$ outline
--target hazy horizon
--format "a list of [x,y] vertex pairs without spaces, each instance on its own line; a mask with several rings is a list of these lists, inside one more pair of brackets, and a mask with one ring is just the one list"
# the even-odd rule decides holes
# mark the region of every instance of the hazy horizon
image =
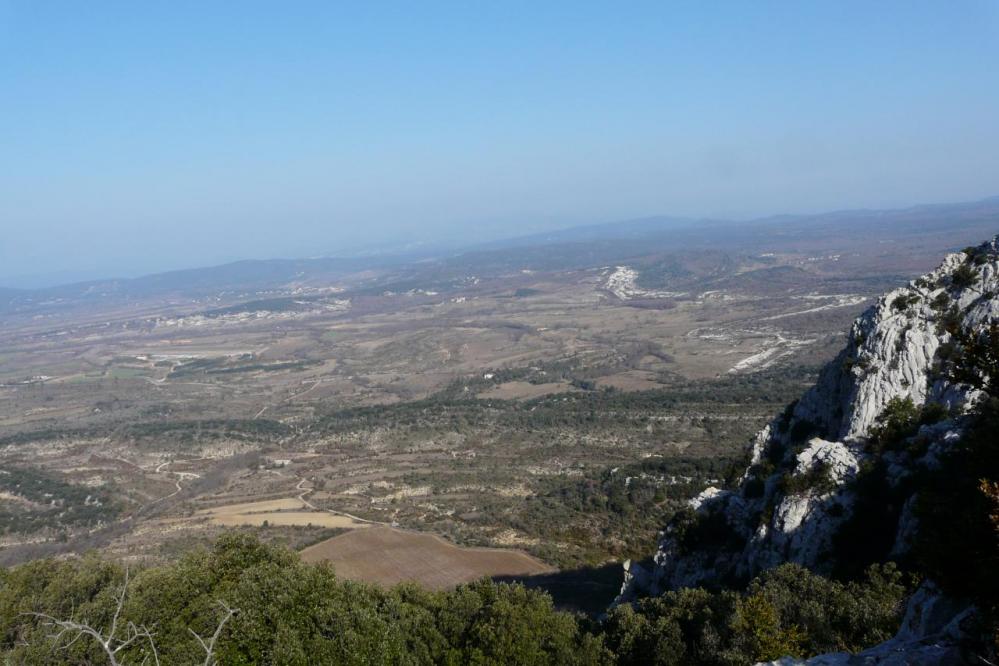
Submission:
[[221,262],[184,265],[173,265],[151,270],[140,269],[130,272],[109,273],[105,270],[93,273],[66,271],[14,276],[6,283],[0,283],[0,288],[21,289],[30,290],[93,281],[136,278],[155,274],[205,268],[244,261],[303,260],[322,258],[355,258],[380,256],[405,258],[438,256],[451,252],[463,252],[486,248],[498,241],[511,241],[532,236],[597,226],[624,224],[660,218],[667,220],[707,221],[738,224],[784,217],[808,217],[842,213],[873,211],[902,211],[924,206],[973,204],[999,199],[999,194],[966,201],[940,202],[920,201],[893,208],[876,208],[846,207],[808,212],[792,211],[775,212],[757,217],[738,219],[731,218],[657,215],[601,222],[552,227],[522,234],[504,234],[452,243],[429,243],[405,245],[384,244],[346,248],[340,253],[301,255],[263,255],[238,257]]
[[999,10],[994,3],[968,1],[933,7],[901,2],[845,3],[819,7],[771,3],[714,5],[638,3],[628,10],[587,4],[472,6],[463,5],[348,7],[302,2],[290,10],[265,3],[243,3],[238,10],[189,2],[161,5],[0,2],[0,224],[0,287],[39,286],[82,279],[123,277],[251,259],[327,256],[419,242],[455,246],[568,227],[661,215],[739,219],[855,208],[902,208],[917,204],[971,201],[995,195],[999,161]]

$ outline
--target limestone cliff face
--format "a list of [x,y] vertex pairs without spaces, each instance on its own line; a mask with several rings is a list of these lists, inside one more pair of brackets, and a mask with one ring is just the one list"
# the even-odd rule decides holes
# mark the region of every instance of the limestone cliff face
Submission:
[[[852,515],[858,502],[855,479],[862,467],[876,460],[887,468],[886,481],[893,485],[920,468],[933,468],[941,451],[960,438],[963,416],[979,396],[972,388],[948,381],[940,371],[954,332],[975,332],[999,320],[999,236],[973,250],[947,256],[937,270],[885,295],[854,322],[845,348],[821,373],[817,383],[800,400],[760,432],[753,443],[750,464],[738,488],[730,490],[709,489],[690,502],[696,520],[712,520],[714,525],[723,524],[733,537],[725,543],[700,544],[685,537],[677,524],[664,531],[651,571],[632,564],[627,571],[622,600],[640,592],[656,594],[668,589],[749,578],[766,569],[790,561],[826,574],[836,565],[834,540],[840,528]],[[885,453],[872,452],[867,444],[889,402],[908,399],[917,407],[935,403],[942,420],[923,426],[913,438],[922,445]],[[910,496],[899,513],[892,556],[904,555],[916,528]]]

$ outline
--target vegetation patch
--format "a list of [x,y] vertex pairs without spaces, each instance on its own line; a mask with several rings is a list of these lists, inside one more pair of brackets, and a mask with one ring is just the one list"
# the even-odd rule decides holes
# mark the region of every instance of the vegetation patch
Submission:
[[[262,544],[245,534],[231,533],[220,538],[211,549],[189,553],[173,564],[131,571],[127,579],[121,566],[92,557],[70,560],[42,560],[0,571],[0,654],[11,663],[79,664],[107,662],[95,640],[68,633],[55,640],[45,617],[79,620],[105,630],[121,597],[119,626],[154,627],[151,640],[136,641],[117,654],[121,663],[151,662],[154,644],[161,663],[202,663],[206,652],[193,634],[208,636],[220,626],[212,657],[224,664],[501,664],[744,664],[783,656],[861,649],[888,638],[896,629],[907,587],[901,574],[891,565],[871,568],[862,581],[845,584],[825,579],[794,565],[784,565],[754,580],[744,592],[684,589],[615,609],[601,625],[554,609],[550,596],[515,584],[497,584],[485,580],[438,593],[407,584],[387,589],[340,579],[329,566],[303,564],[294,552]],[[221,608],[235,611],[223,625]]]
[[91,488],[73,484],[54,474],[27,467],[9,467],[0,471],[0,491],[23,499],[30,507],[21,507],[9,501],[0,501],[0,533],[28,533],[44,528],[86,527],[109,521],[119,515],[122,507],[110,488]]
[[871,568],[858,582],[842,583],[821,577],[797,565],[785,564],[760,576],[743,592],[730,591],[710,592],[699,589],[683,589],[641,601],[635,609],[625,606],[613,610],[606,623],[605,640],[621,665],[726,664],[737,665],[773,660],[789,655],[797,657],[835,651],[857,651],[890,638],[896,630],[908,588],[901,573],[892,564]]

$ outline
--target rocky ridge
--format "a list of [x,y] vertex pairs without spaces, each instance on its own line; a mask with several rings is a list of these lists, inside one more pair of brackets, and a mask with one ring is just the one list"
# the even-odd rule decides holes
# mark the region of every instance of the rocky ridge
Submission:
[[[842,547],[841,529],[863,506],[858,475],[876,463],[884,470],[884,482],[898,488],[912,474],[937,468],[940,454],[960,438],[966,415],[982,394],[976,389],[950,379],[944,371],[955,336],[979,333],[999,320],[999,236],[983,245],[947,256],[936,270],[884,295],[854,322],[845,348],[821,373],[816,385],[759,433],[752,445],[749,464],[737,488],[726,490],[710,487],[690,502],[690,514],[664,531],[651,568],[628,562],[620,603],[641,594],[655,595],[671,589],[746,580],[760,572],[786,562],[794,562],[828,575],[838,567],[837,549]],[[888,412],[903,405],[931,416],[903,446],[881,451],[874,445]],[[921,646],[930,629],[907,621],[898,637],[879,654],[823,656],[812,663],[895,663],[888,658],[906,653],[905,646]],[[899,558],[908,554],[918,525],[913,514],[914,493],[901,502],[895,516],[894,538],[884,557]],[[927,607],[946,607],[930,582],[911,600],[908,614],[922,616]],[[950,609],[955,611],[933,628],[940,636],[952,634],[965,609]],[[909,653],[913,660],[896,663],[940,663]]]

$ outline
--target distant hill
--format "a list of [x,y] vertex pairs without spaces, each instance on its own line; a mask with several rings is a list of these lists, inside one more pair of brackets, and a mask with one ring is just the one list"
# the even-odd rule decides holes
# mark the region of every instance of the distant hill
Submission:
[[217,266],[160,273],[135,278],[91,281],[31,290],[0,289],[0,311],[35,306],[49,302],[73,302],[116,299],[125,300],[177,295],[187,297],[197,297],[217,294],[224,291],[253,293],[274,289],[282,289],[296,283],[305,284],[316,281],[332,281],[357,271],[396,265],[411,261],[411,257],[378,257],[374,258],[334,258],[245,260]]
[[655,253],[700,250],[745,253],[835,251],[863,244],[894,244],[898,238],[935,237],[937,246],[959,231],[968,237],[990,236],[999,230],[999,196],[974,202],[926,205],[894,210],[846,210],[813,215],[783,215],[742,222],[663,216],[571,228],[470,246],[460,250],[425,249],[417,253],[339,258],[245,260],[217,266],[166,272],[128,279],[97,280],[32,290],[0,289],[0,313],[33,308],[45,303],[84,303],[99,300],[128,300],[176,295],[196,298],[230,291],[250,295],[271,290],[286,290],[295,285],[323,285],[363,271],[392,271],[397,275],[385,278],[403,284],[408,281],[443,280],[484,271],[543,270],[570,270],[618,262]]
[[696,241],[728,244],[762,238],[759,233],[768,231],[785,235],[842,234],[855,230],[888,234],[937,232],[949,229],[955,225],[989,221],[999,224],[999,196],[971,202],[920,205],[901,209],[875,210],[862,209],[836,211],[818,214],[780,215],[739,222],[719,219],[657,216],[624,221],[574,227],[556,231],[512,238],[481,245],[473,249],[498,249],[522,246],[615,240],[654,239],[661,242],[671,239],[676,243]]

